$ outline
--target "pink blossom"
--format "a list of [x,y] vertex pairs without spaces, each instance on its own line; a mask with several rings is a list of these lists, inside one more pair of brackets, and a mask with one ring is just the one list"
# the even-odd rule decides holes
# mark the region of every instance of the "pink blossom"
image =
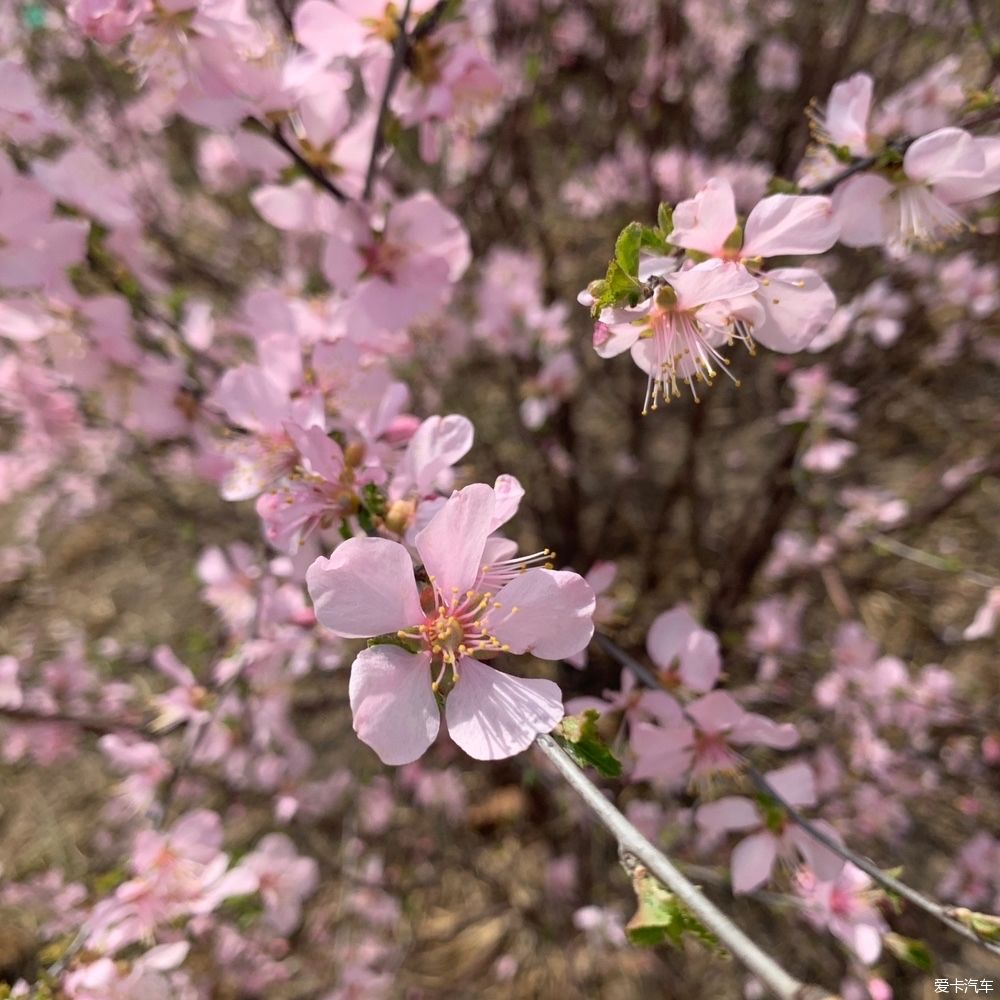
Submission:
[[67,15],[81,31],[102,45],[114,45],[126,37],[139,16],[143,5],[133,0],[71,0],[67,9]]
[[602,698],[584,696],[571,699],[566,705],[568,714],[577,714],[593,708],[602,715],[618,715],[632,730],[637,724],[655,719],[670,724],[681,715],[681,709],[676,700],[665,691],[652,689],[639,685],[633,672],[626,668],[621,671],[620,691],[604,690]]
[[396,203],[389,209],[383,225],[373,230],[364,214],[354,207],[344,207],[326,243],[323,259],[324,273],[339,290],[350,296],[351,314],[374,328],[401,329],[416,319],[424,317],[445,300],[451,284],[465,272],[471,257],[467,234],[458,219],[429,194],[421,193]]
[[[438,735],[439,713],[435,693],[443,690],[450,671],[452,684],[444,709],[452,739],[473,758],[488,760],[510,756],[527,748],[537,734],[550,730],[563,715],[559,689],[549,680],[513,678],[486,665],[481,658],[500,652],[526,653],[551,660],[576,653],[590,641],[595,597],[586,582],[574,573],[537,567],[548,552],[520,559],[509,558],[510,545],[489,535],[510,516],[490,487],[477,483],[453,494],[414,541],[430,580],[421,593],[414,578],[410,555],[402,545],[382,538],[354,538],[341,545],[329,559],[318,559],[307,572],[307,584],[320,622],[336,634],[348,638],[393,635],[404,645],[378,644],[360,652],[351,670],[350,695],[355,731],[388,764],[402,764],[418,759]],[[431,665],[438,671],[432,684]]]
[[659,678],[664,687],[671,688],[682,685],[692,691],[703,693],[710,691],[718,680],[722,667],[718,641],[714,634],[698,625],[686,607],[682,605],[659,615],[652,623],[647,634],[646,647],[650,658],[659,669]]
[[776,676],[782,659],[801,653],[801,619],[805,602],[800,598],[790,598],[776,596],[758,603],[753,609],[753,624],[747,635],[747,647],[762,656],[759,666],[759,680],[771,680]]
[[621,915],[613,909],[589,905],[577,910],[573,916],[573,922],[575,927],[586,934],[589,941],[597,945],[610,945],[618,947],[624,946],[627,940]]
[[677,204],[674,214],[674,228],[669,238],[674,245],[704,253],[725,262],[727,266],[757,278],[757,286],[746,293],[753,301],[733,308],[735,331],[751,348],[754,340],[773,350],[789,353],[802,350],[831,317],[835,307],[834,295],[817,272],[802,268],[780,268],[761,274],[760,262],[767,257],[823,253],[835,243],[839,232],[830,199],[819,196],[772,195],[759,202],[748,216],[742,231],[738,228],[733,190],[727,181],[713,177],[694,198]]
[[682,714],[678,707],[673,719],[661,718],[661,725],[640,723],[632,729],[631,744],[637,759],[631,776],[634,781],[649,780],[672,782],[690,772],[693,780],[699,781],[714,774],[739,770],[740,757],[733,747],[752,743],[786,750],[798,743],[798,734],[794,724],[777,724],[763,716],[747,712],[725,691],[712,691],[688,705]]
[[276,833],[263,837],[253,852],[242,858],[239,868],[251,871],[255,877],[264,903],[266,920],[279,935],[289,936],[300,923],[302,902],[316,890],[319,882],[318,863],[312,858],[299,855],[290,839],[286,835]]
[[824,115],[817,123],[821,139],[837,147],[842,147],[855,156],[868,156],[870,141],[868,129],[868,121],[872,103],[873,81],[867,73],[856,73],[851,77],[834,85],[827,103]]
[[443,417],[433,416],[422,422],[407,444],[406,450],[398,463],[389,488],[389,496],[396,500],[413,491],[422,498],[438,491],[447,491],[451,489],[453,477],[452,467],[467,454],[473,443],[474,429],[471,421],[461,415],[454,414]]
[[803,913],[814,926],[827,929],[840,940],[864,963],[869,965],[877,961],[882,950],[882,937],[890,930],[874,902],[882,895],[872,888],[872,880],[854,865],[846,864],[835,879],[822,879],[815,872],[804,871],[799,874],[796,888],[802,900]]
[[[731,859],[733,892],[738,893],[754,892],[770,880],[776,860],[783,859],[791,863],[799,855],[811,869],[827,879],[835,878],[843,866],[843,860],[814,839],[785,813],[778,802],[771,800],[757,802],[740,796],[727,796],[702,806],[696,812],[696,822],[704,831],[714,833],[754,831],[736,846]],[[814,775],[809,765],[798,763],[765,774],[768,782],[786,803],[796,808],[815,806],[817,801]],[[815,821],[817,828],[839,840],[833,828],[821,821]]]
[[654,277],[665,279],[654,295],[637,307],[604,310],[600,318],[607,335],[594,342],[595,349],[602,358],[610,358],[630,349],[634,362],[649,376],[643,412],[657,408],[660,395],[665,402],[680,395],[677,381],[685,383],[697,397],[694,381],[710,384],[720,370],[728,374],[727,363],[717,348],[729,339],[729,318],[722,303],[751,294],[758,286],[758,281],[742,268],[730,268],[722,261],[712,260],[683,271],[674,271],[671,258],[652,258],[641,264],[640,277],[644,280]]
[[54,204],[51,195],[33,179],[20,175],[0,150],[0,287],[15,288],[33,288],[52,283],[61,276],[64,269],[83,257],[87,225],[79,220],[53,218]]
[[62,126],[48,108],[35,81],[25,67],[9,59],[0,58],[0,134],[16,144],[34,143],[46,136],[62,132]]
[[947,127],[923,136],[910,145],[903,156],[901,176],[897,179],[870,172],[852,177],[837,187],[833,197],[834,212],[841,229],[841,242],[848,246],[863,247],[885,244],[894,251],[906,250],[915,244],[937,245],[966,226],[965,220],[952,206],[988,195],[1000,189],[1000,138],[976,138],[959,128]]

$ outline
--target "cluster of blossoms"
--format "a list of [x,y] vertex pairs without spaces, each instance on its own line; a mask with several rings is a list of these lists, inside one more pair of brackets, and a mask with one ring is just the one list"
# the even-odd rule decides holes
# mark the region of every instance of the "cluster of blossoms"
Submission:
[[[208,649],[71,636],[22,642],[0,657],[0,747],[5,762],[56,768],[81,758],[91,741],[115,781],[92,848],[101,879],[66,883],[54,872],[0,886],[0,904],[23,908],[61,953],[48,979],[71,1000],[263,996],[296,979],[295,939],[332,958],[335,970],[305,987],[326,1000],[392,995],[405,948],[391,933],[403,910],[385,842],[403,802],[455,827],[471,815],[458,771],[418,760],[452,761],[449,740],[477,761],[518,755],[570,713],[596,709],[628,762],[629,817],[654,838],[675,833],[694,857],[715,857],[730,834],[740,835],[727,861],[735,893],[788,886],[804,919],[833,933],[863,966],[880,960],[888,908],[866,877],[808,834],[787,809],[824,811],[814,825],[835,843],[855,832],[896,846],[910,824],[906,803],[960,772],[987,778],[1000,759],[996,737],[953,739],[937,765],[938,731],[969,717],[949,672],[884,655],[857,623],[842,624],[814,691],[815,719],[777,722],[753,708],[791,708],[807,642],[800,577],[906,520],[910,506],[888,489],[845,484],[814,520],[816,538],[791,530],[776,535],[766,576],[793,589],[757,601],[745,642],[757,680],[741,688],[724,671],[719,639],[683,604],[656,617],[646,637],[659,688],[641,689],[627,671],[617,691],[564,701],[547,659],[585,670],[595,626],[617,626],[628,603],[608,561],[581,577],[546,548],[523,556],[503,533],[526,493],[513,474],[475,482],[473,422],[444,403],[446,383],[465,362],[487,377],[511,369],[520,423],[543,441],[551,468],[567,475],[577,458],[552,441],[586,371],[566,304],[553,299],[551,254],[494,245],[474,269],[471,238],[448,197],[390,182],[392,134],[410,137],[414,170],[475,184],[501,111],[530,97],[521,67],[496,56],[494,38],[541,13],[552,21],[554,65],[605,56],[588,8],[469,2],[465,11],[432,0],[309,0],[263,13],[244,0],[77,0],[41,14],[44,35],[68,38],[62,58],[122,61],[139,88],[122,107],[113,79],[106,107],[75,117],[61,105],[68,86],[38,60],[5,54],[20,23],[0,10],[0,496],[5,508],[0,583],[29,586],[55,533],[113,500],[116,470],[125,465],[169,496],[173,480],[205,481],[228,503],[253,502],[260,539],[202,548],[195,571],[217,624]],[[733,344],[791,354],[838,348],[849,363],[904,340],[913,301],[922,302],[943,334],[928,358],[953,356],[1000,304],[996,269],[962,253],[934,272],[909,257],[838,309],[823,267],[788,266],[784,259],[881,244],[897,256],[957,228],[958,206],[1000,189],[1000,141],[953,127],[959,106],[946,71],[871,115],[872,80],[862,74],[835,86],[802,180],[823,184],[850,162],[852,174],[825,194],[766,194],[770,169],[752,142],[726,162],[679,146],[649,151],[626,133],[606,156],[561,187],[580,219],[656,193],[676,202],[628,274],[630,294],[600,309],[592,343],[602,359],[628,351],[647,377],[644,412],[730,372]],[[792,399],[775,421],[801,430],[797,468],[833,476],[857,453],[862,393],[829,361],[780,370]],[[720,88],[734,79],[754,32],[746,16],[718,25],[712,0],[687,2],[691,58],[719,67],[693,90],[694,128],[705,138],[725,128]],[[370,782],[328,753],[309,718],[334,712],[327,693],[343,671],[355,733],[385,764],[406,766]],[[971,840],[943,880],[942,892],[964,905],[996,906],[996,842],[984,834]],[[745,793],[748,753],[791,750],[824,718],[843,753],[827,747],[765,773],[773,795],[716,794],[726,780]],[[793,90],[800,72],[795,48],[774,36],[755,53],[756,80],[767,92]],[[636,111],[682,96],[682,66],[650,60],[631,100]],[[586,905],[572,919],[587,941],[618,947],[628,939],[618,910]],[[179,117],[195,171],[211,198],[175,184],[165,142]],[[654,35],[663,11],[632,1],[616,6],[616,29],[633,40]],[[981,640],[996,630],[1000,588],[991,587],[963,638]],[[550,862],[551,896],[572,901],[576,873],[567,855]],[[204,215],[205,261],[187,267],[186,216]],[[213,266],[260,260],[277,247],[279,263],[234,283]],[[313,836],[315,823],[341,825],[340,855],[332,862]],[[946,471],[940,485],[956,491],[983,466],[977,459]],[[691,792],[693,808],[662,808],[663,792]],[[566,93],[567,119],[584,120],[584,97]],[[343,871],[350,888],[334,893],[322,877]],[[517,960],[500,956],[495,978],[512,977]],[[193,296],[181,288],[185,268],[198,272]],[[545,200],[512,182],[511,199]],[[785,19],[775,3],[762,16],[772,27]],[[206,955],[218,974],[200,982]]]
[[[739,340],[753,354],[758,343],[786,354],[803,350],[832,316],[835,306],[833,294],[818,272],[805,268],[775,268],[764,272],[762,263],[769,257],[823,253],[831,247],[839,237],[830,200],[820,196],[771,195],[757,204],[740,227],[732,188],[727,181],[713,177],[694,198],[677,204],[667,241],[695,257],[653,256],[640,261],[638,278],[653,290],[641,305],[602,309],[594,334],[594,348],[601,357],[609,358],[630,349],[633,360],[649,376],[643,412],[680,395],[679,382],[688,385],[697,401],[697,384],[710,385],[721,371],[739,384],[729,370],[730,361],[721,350]],[[590,304],[593,297],[585,291],[580,301]]]

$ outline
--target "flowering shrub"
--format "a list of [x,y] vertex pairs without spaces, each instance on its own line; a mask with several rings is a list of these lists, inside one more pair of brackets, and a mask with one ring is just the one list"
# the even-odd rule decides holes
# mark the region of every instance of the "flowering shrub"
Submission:
[[[0,10],[0,735],[8,842],[0,850],[0,997],[145,998],[493,995],[644,995],[663,986],[662,946],[679,946],[668,975],[687,984],[725,975],[728,994],[886,996],[922,996],[908,966],[958,975],[957,952],[1000,954],[996,680],[987,651],[1000,611],[995,545],[997,345],[998,26],[971,1],[960,14],[925,5],[684,3],[455,0],[18,0]],[[616,844],[635,902],[605,874]]]

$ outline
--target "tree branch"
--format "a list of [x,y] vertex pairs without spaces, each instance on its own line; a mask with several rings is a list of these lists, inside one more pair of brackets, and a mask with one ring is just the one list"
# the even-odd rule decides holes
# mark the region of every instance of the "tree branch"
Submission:
[[946,908],[878,867],[875,863],[832,838],[816,827],[781,796],[760,772],[748,763],[745,769],[748,776],[758,788],[779,803],[793,821],[812,838],[861,870],[882,886],[916,906],[970,941],[977,944],[996,955],[1000,955],[1000,945],[981,937],[968,927],[949,916]]
[[624,860],[631,856],[641,862],[705,927],[709,929],[745,968],[760,980],[771,993],[782,1000],[818,1000],[831,997],[827,990],[814,985],[804,984],[792,976],[740,929],[676,868],[670,860],[643,836],[572,761],[549,735],[540,735],[536,741],[536,745],[616,840]]
[[[780,805],[794,822],[814,839],[845,860],[853,864],[885,888],[910,902],[968,940],[977,944],[993,954],[1000,955],[1000,945],[982,938],[971,929],[950,916],[947,908],[880,869],[876,864],[820,831],[780,795],[749,762],[745,762],[745,771],[753,782]],[[655,689],[661,688],[654,674],[605,635],[595,632],[595,638],[603,649],[622,666],[630,670],[642,684]]]
[[366,202],[370,199],[376,175],[378,159],[385,142],[384,128],[390,100],[401,72],[404,67],[410,46],[410,38],[407,33],[407,23],[413,0],[406,0],[405,6],[398,22],[398,33],[394,45],[393,54],[379,108],[377,122],[362,195],[362,200]]

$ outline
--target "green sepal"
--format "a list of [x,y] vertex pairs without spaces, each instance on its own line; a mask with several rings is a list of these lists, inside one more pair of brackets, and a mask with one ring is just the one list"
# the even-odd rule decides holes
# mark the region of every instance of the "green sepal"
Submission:
[[924,942],[917,939],[908,938],[894,932],[885,935],[883,941],[887,949],[898,959],[924,972],[930,972],[933,967],[933,960],[930,950]]
[[592,767],[605,777],[616,778],[621,775],[622,766],[603,740],[598,730],[599,711],[593,709],[589,709],[579,714],[565,717],[553,732],[553,736],[560,745],[581,768]]
[[654,947],[665,944],[675,947],[681,947],[685,934],[690,934],[711,951],[720,955],[727,955],[715,935],[698,920],[683,903],[644,868],[640,866],[633,871],[633,887],[637,897],[638,909],[625,928],[627,936],[631,943],[644,947]]

